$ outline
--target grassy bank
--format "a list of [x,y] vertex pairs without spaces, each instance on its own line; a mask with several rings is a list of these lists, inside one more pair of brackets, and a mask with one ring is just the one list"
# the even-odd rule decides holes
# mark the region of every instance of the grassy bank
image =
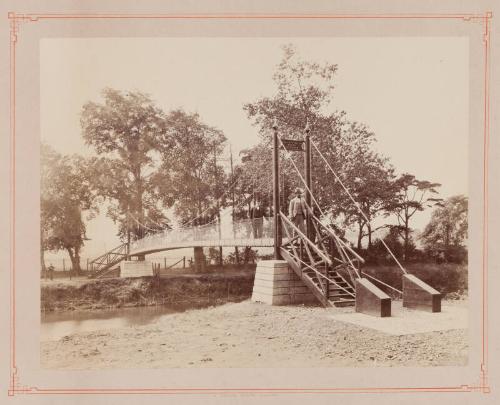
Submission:
[[195,306],[201,304],[218,304],[226,302],[237,302],[250,297],[253,285],[254,271],[231,274],[202,274],[176,275],[158,278],[150,277],[122,279],[118,278],[97,280],[90,280],[82,284],[55,283],[41,286],[41,311],[88,310],[155,305],[191,303]]
[[[177,269],[158,278],[150,277],[125,279],[117,278],[97,280],[81,280],[71,283],[56,280],[42,283],[41,290],[41,311],[85,310],[157,305],[190,303],[194,307],[240,301],[250,298],[252,292],[255,267],[245,269],[226,267],[222,269],[210,268],[207,273],[186,273],[186,269]],[[415,275],[439,291],[448,299],[458,299],[467,295],[467,265],[451,264],[412,263],[405,266],[409,273]],[[402,273],[396,265],[386,266],[381,265],[373,266],[366,265],[363,271],[400,290],[402,289]],[[393,292],[385,287],[379,286],[392,296]]]

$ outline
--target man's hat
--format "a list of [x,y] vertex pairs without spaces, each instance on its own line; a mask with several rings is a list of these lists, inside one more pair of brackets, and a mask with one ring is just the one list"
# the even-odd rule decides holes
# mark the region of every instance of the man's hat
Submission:
[[303,194],[303,190],[300,188],[296,188],[294,192],[296,194],[298,193]]

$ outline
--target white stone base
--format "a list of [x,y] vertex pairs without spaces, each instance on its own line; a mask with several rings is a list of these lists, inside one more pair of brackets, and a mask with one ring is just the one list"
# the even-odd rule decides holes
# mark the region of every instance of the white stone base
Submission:
[[317,300],[307,287],[287,264],[284,260],[264,260],[257,263],[255,278],[252,296],[252,301],[265,303],[271,305],[284,305],[308,303],[316,302]]
[[120,277],[123,278],[132,277],[136,277],[153,276],[153,272],[152,263],[149,261],[122,261],[120,264]]

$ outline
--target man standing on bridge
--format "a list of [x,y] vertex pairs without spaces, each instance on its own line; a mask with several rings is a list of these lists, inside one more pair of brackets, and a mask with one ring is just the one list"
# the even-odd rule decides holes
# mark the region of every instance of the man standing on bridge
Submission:
[[293,223],[298,227],[301,232],[305,234],[305,222],[304,224],[306,213],[306,204],[304,199],[302,196],[303,190],[299,188],[295,188],[295,197],[290,200],[289,207],[289,216]]
[[263,210],[258,202],[256,203],[255,203],[251,210],[251,215],[253,230],[253,234],[254,238],[258,239],[262,238],[263,232]]

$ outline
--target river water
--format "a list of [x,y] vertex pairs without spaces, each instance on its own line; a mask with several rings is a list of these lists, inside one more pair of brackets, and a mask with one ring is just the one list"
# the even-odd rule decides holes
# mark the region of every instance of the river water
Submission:
[[[116,329],[131,326],[137,326],[150,324],[158,321],[167,316],[193,308],[192,304],[187,305],[136,307],[107,310],[85,311],[74,311],[42,313],[41,318],[41,333],[40,337],[41,341],[52,340],[56,340],[73,333],[84,332],[90,332],[98,330],[111,329]],[[200,305],[199,307],[205,307],[208,305]]]

